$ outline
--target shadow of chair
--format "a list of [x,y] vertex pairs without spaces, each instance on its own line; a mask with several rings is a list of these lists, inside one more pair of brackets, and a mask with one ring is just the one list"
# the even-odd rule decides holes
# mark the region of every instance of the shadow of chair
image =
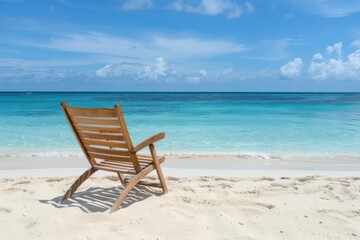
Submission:
[[[77,207],[86,213],[105,212],[111,209],[113,203],[117,198],[119,194],[124,188],[123,186],[120,187],[103,188],[95,187],[91,187],[84,191],[74,193],[72,199],[68,199],[62,202],[61,203],[62,197],[61,195],[50,200],[39,200],[41,203],[50,204],[57,208]],[[162,192],[156,191],[149,187],[141,186],[136,186],[130,191],[125,200],[121,203],[121,208],[125,208],[133,204],[144,200],[152,196],[159,196],[163,194]]]

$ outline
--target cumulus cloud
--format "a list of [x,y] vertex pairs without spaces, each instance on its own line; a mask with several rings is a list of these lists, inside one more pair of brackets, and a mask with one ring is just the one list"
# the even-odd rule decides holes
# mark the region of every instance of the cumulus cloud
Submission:
[[155,64],[151,66],[150,65],[146,66],[145,65],[144,71],[142,75],[142,77],[148,77],[155,80],[159,78],[167,76],[167,64],[164,58],[160,57],[159,56],[156,60]]
[[167,82],[174,81],[174,78],[178,76],[177,72],[169,67],[166,61],[163,57],[159,57],[155,59],[155,63],[146,65],[139,63],[130,63],[128,62],[107,64],[100,68],[96,72],[96,76],[102,78],[107,78],[118,77],[122,76],[127,78],[129,77],[136,81],[140,80],[165,81]]
[[319,53],[316,53],[312,58],[313,61],[322,61],[323,60],[323,56]]
[[341,57],[342,49],[342,42],[337,42],[339,43],[336,43],[332,46],[328,46],[326,49],[327,54],[330,55],[334,52],[339,56],[337,57]]
[[153,3],[152,0],[128,0],[124,2],[121,7],[122,7],[123,10],[132,10],[147,9],[153,7]]
[[138,73],[138,79],[142,79],[155,81],[160,82],[172,82],[176,81],[179,75],[176,71],[169,67],[167,62],[163,57],[160,57],[156,58],[155,63],[150,65],[146,65],[140,73]]
[[204,69],[200,69],[202,70],[199,70],[196,74],[192,76],[188,76],[186,79],[187,82],[192,83],[200,83],[203,78],[207,75],[207,73]]
[[304,77],[316,80],[328,80],[332,79],[337,80],[360,80],[360,46],[357,47],[359,42],[355,41],[350,45],[359,48],[357,50],[351,53],[344,57],[342,51],[343,43],[341,42],[336,43],[333,45],[327,46],[325,50],[326,54],[317,53],[313,55],[308,68],[306,72],[303,72],[302,69],[303,64],[301,58],[296,58],[280,68],[281,75],[285,77],[292,78],[298,77],[303,74]]
[[358,49],[354,52],[348,55],[344,61],[341,57],[341,52],[342,44],[341,42],[331,46],[326,47],[326,52],[331,54],[332,52],[336,52],[338,58],[333,58],[330,56],[325,58],[319,53],[315,54],[313,57],[308,70],[311,78],[317,80],[322,80],[333,79],[344,80],[348,79],[355,80],[360,78],[360,49]]
[[296,78],[300,76],[303,64],[302,59],[300,58],[295,58],[294,60],[289,62],[281,67],[280,69],[281,75],[287,78]]
[[360,48],[360,39],[358,39],[356,40],[351,43],[351,46],[358,48]]
[[243,12],[247,12],[251,13],[255,11],[255,7],[247,1],[242,7],[234,1],[230,0],[205,0],[195,1],[195,3],[186,3],[182,0],[177,0],[170,5],[170,9],[176,10],[177,11],[181,11],[201,14],[206,15],[211,15],[213,16],[223,14],[227,15],[228,18],[236,18],[242,16]]

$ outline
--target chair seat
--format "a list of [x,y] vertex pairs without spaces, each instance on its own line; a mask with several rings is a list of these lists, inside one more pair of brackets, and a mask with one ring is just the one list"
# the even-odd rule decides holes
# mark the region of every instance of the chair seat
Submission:
[[[107,171],[116,172],[135,175],[137,174],[132,163],[133,162],[122,162],[109,160],[105,160],[98,163],[98,164],[94,166],[95,169],[99,169]],[[149,166],[153,164],[153,162],[152,158],[150,154],[137,154],[137,157],[139,161],[140,166],[142,170]],[[164,162],[165,161],[165,157],[161,156],[159,156],[159,162],[160,164]]]

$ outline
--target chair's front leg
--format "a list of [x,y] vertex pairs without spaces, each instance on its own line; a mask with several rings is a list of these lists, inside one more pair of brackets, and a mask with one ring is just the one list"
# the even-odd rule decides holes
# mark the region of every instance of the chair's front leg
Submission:
[[110,209],[110,214],[118,210],[121,204],[127,195],[136,184],[145,176],[155,168],[151,165],[150,165],[135,176],[125,187],[118,197],[113,206],[111,210]]
[[168,189],[162,172],[158,158],[155,148],[153,144],[150,144],[149,147],[151,155],[152,156],[156,171],[162,187],[164,193],[167,193],[168,191]]

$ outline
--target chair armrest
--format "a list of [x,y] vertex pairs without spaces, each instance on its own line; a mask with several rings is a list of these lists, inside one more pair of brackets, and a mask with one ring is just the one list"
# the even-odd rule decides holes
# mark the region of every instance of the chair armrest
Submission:
[[159,133],[150,137],[137,145],[136,147],[131,150],[131,154],[135,154],[136,153],[147,146],[148,146],[154,143],[155,142],[160,140],[164,138],[166,133],[162,132],[160,133]]

